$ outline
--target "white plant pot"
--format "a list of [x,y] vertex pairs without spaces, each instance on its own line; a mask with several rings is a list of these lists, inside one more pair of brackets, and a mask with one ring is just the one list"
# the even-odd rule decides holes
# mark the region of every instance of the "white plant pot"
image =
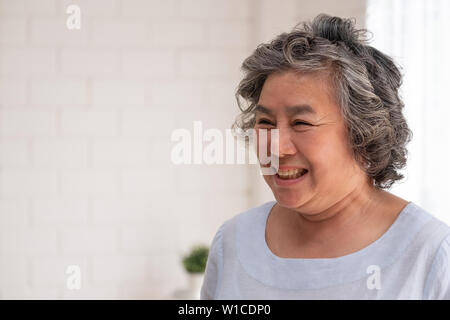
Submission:
[[200,299],[200,293],[201,287],[203,283],[204,277],[204,273],[188,273],[188,291],[190,298],[196,300]]

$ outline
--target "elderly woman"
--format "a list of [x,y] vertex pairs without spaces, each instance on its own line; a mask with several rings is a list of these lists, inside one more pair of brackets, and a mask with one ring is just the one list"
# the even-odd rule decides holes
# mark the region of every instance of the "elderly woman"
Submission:
[[[397,171],[406,165],[406,145],[412,135],[402,114],[403,104],[398,93],[401,82],[401,73],[391,58],[367,44],[363,30],[356,30],[352,20],[319,14],[310,24],[304,23],[289,33],[283,33],[269,43],[260,45],[243,63],[244,77],[237,90],[238,103],[242,111],[235,126],[242,129],[279,129],[278,173],[264,176],[276,199],[237,215],[222,224],[213,239],[201,293],[201,299],[450,299],[450,227],[414,203],[393,195],[385,190],[404,177]],[[244,110],[239,101],[240,96],[250,103]]]

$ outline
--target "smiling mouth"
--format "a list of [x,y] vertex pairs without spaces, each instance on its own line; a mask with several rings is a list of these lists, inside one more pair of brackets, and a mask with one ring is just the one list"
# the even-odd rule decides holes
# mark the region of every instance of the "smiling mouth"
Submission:
[[285,180],[297,179],[307,173],[308,171],[307,169],[303,169],[297,168],[299,169],[294,169],[283,171],[278,171],[277,175],[280,179]]

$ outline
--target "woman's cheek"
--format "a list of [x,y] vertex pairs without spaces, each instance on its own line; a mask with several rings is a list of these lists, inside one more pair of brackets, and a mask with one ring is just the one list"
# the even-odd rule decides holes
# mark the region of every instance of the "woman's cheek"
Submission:
[[310,135],[309,137],[305,137],[298,143],[298,147],[301,151],[305,161],[307,162],[303,164],[307,166],[311,173],[311,177],[315,183],[325,182],[328,180],[332,181],[337,178],[339,174],[340,160],[336,159],[336,147],[331,139],[327,139],[326,137],[319,137],[316,135]]
[[328,184],[334,184],[338,183],[340,184],[344,182],[348,179],[348,175],[349,171],[348,168],[351,162],[348,158],[346,152],[338,142],[323,144],[320,149],[315,150],[315,154],[317,155],[316,162],[317,166],[320,166],[322,179],[327,181]]

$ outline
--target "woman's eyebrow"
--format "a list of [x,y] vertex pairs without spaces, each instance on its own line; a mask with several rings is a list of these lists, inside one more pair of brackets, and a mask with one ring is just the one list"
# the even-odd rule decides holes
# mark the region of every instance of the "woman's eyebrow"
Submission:
[[255,113],[264,113],[269,115],[273,115],[273,112],[269,109],[261,105],[257,105],[255,108]]
[[299,105],[286,107],[287,111],[285,112],[290,116],[291,116],[299,114],[316,114],[316,112],[311,106],[306,104],[301,104],[303,105]]
[[[286,113],[290,116],[300,114],[316,114],[316,112],[311,106],[306,104],[304,104],[300,105],[290,106],[286,107]],[[258,113],[263,113],[271,115],[275,114],[273,112],[273,111],[268,108],[263,106],[264,105],[257,105],[255,108],[255,112]]]

